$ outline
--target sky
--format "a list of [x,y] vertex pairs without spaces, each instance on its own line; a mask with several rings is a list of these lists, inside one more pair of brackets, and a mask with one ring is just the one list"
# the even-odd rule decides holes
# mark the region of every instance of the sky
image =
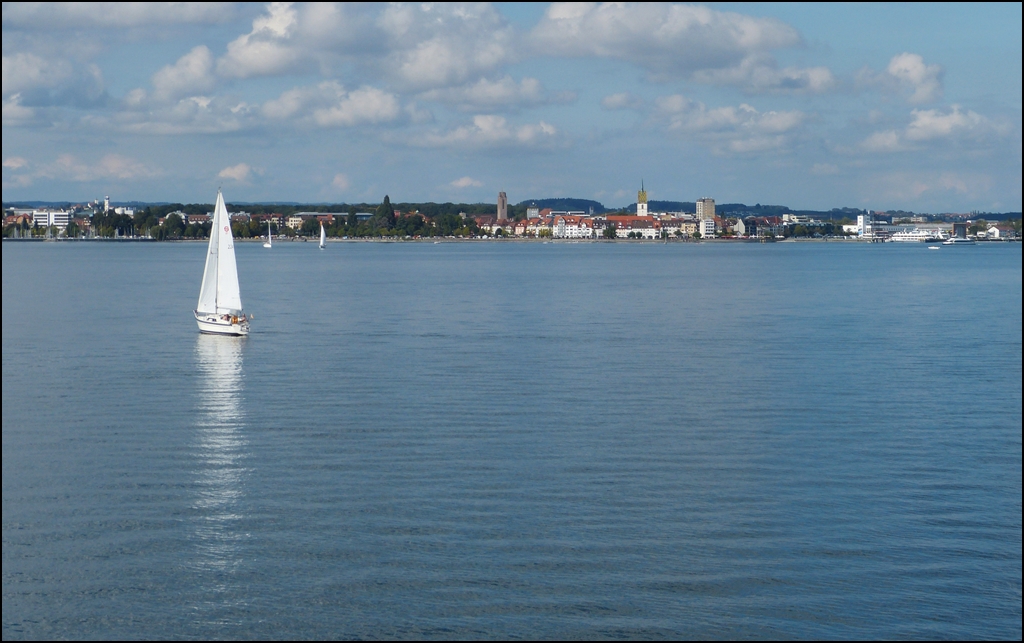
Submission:
[[374,203],[388,194],[393,202],[489,202],[504,190],[512,203],[547,197],[586,197],[616,208],[634,202],[642,181],[651,199],[779,204],[803,210],[848,207],[924,212],[1021,211],[1022,4],[596,4],[427,4],[3,3],[3,200],[85,201],[109,195],[113,201],[212,202],[219,186],[228,201]]

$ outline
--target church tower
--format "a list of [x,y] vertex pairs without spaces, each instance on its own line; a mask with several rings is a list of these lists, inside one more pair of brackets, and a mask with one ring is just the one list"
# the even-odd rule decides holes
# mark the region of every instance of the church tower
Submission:
[[648,203],[647,194],[642,182],[641,190],[638,192],[637,203],[637,216],[648,216]]

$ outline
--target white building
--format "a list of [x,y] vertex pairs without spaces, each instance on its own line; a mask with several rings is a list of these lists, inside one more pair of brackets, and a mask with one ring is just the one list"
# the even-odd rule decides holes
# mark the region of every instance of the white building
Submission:
[[593,234],[593,226],[591,220],[587,217],[579,215],[567,214],[568,215],[556,216],[552,224],[552,238],[567,238],[571,239],[592,238]]
[[[713,217],[709,219],[701,219],[699,225],[699,231],[701,235],[701,238],[707,239],[715,237],[715,221]],[[712,204],[712,211],[714,206]]]
[[873,233],[873,215],[870,213],[858,215],[856,231],[859,236],[871,236]]
[[637,206],[637,216],[649,216],[648,207],[648,200],[646,191],[642,185],[641,190],[638,191]]
[[52,226],[56,226],[59,230],[64,231],[71,220],[71,212],[62,210],[55,211],[49,210],[34,210],[32,213],[32,218],[34,225],[44,228]]

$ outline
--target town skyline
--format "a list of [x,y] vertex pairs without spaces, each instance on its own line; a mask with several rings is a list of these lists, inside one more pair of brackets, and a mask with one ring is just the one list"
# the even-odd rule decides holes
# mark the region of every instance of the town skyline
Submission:
[[593,200],[612,208],[629,207],[642,180],[666,201],[716,194],[721,202],[781,204],[816,211],[843,207],[923,213],[1021,210],[1021,7],[1017,5],[692,5],[318,5],[278,3],[190,5],[4,5],[3,202],[74,202],[112,194],[120,202],[206,202],[220,185],[233,203],[376,203],[386,193],[406,202],[490,202],[498,192]]

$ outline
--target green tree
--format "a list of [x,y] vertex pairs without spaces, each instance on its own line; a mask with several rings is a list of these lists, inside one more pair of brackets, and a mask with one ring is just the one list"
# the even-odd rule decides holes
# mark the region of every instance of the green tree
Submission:
[[617,230],[616,226],[612,225],[607,225],[604,229],[602,233],[603,238],[608,239],[615,239],[617,235]]
[[385,230],[394,228],[396,223],[396,216],[388,195],[385,195],[384,199],[380,205],[378,206],[372,219],[374,229]]
[[183,235],[185,228],[184,223],[179,215],[172,213],[166,217],[162,228],[162,238],[178,239]]
[[304,220],[299,231],[303,236],[319,236],[319,222],[315,217],[311,217]]

